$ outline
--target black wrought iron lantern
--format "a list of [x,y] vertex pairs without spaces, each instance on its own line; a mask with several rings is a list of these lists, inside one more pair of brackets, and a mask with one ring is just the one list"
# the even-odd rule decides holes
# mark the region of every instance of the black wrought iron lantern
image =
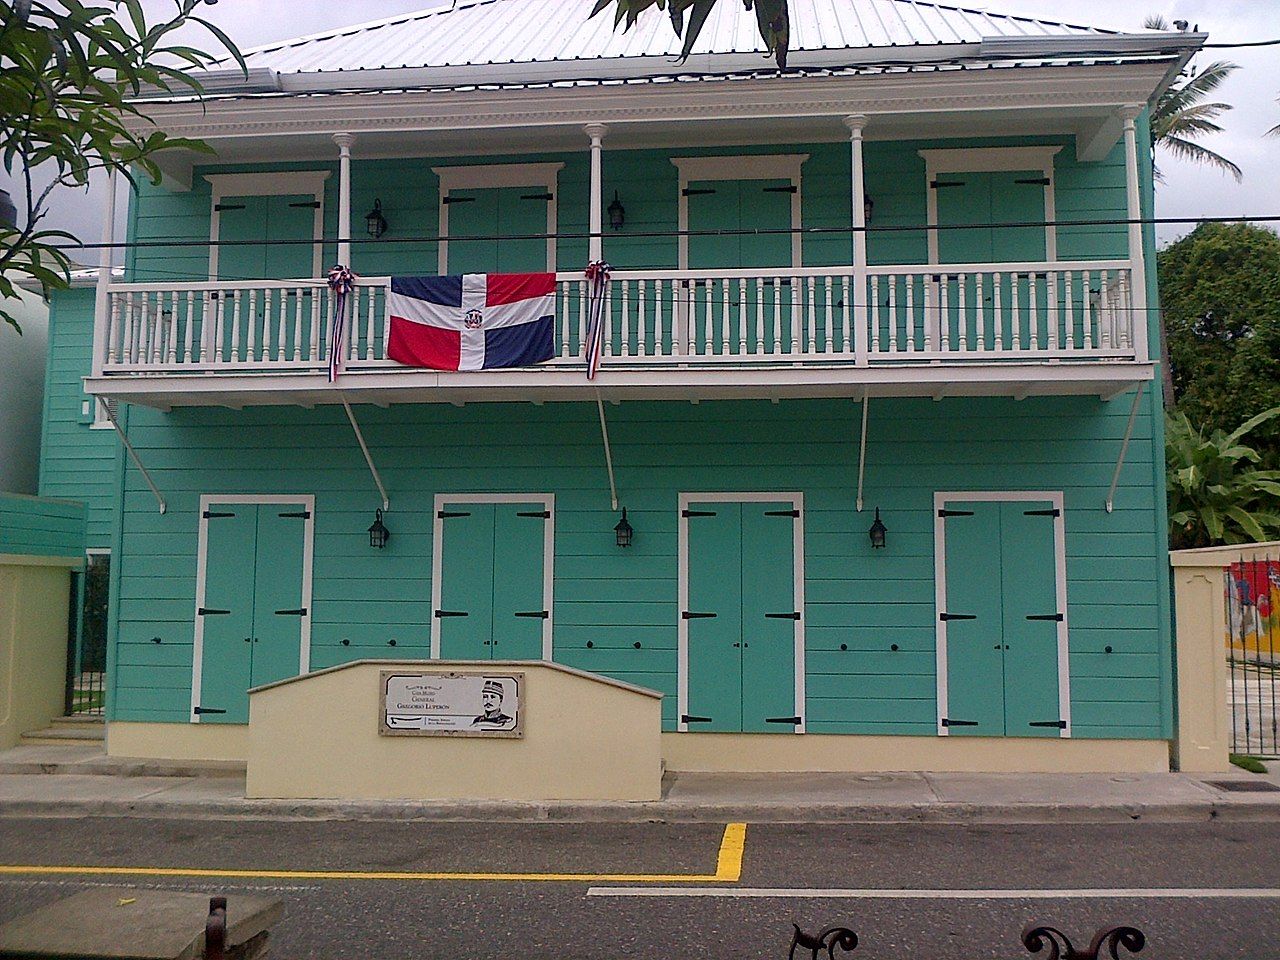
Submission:
[[370,237],[378,239],[388,230],[388,224],[382,212],[380,199],[375,199],[373,207],[365,217],[367,231]]
[[383,522],[383,511],[377,508],[374,522],[368,529],[371,547],[379,549],[384,548],[391,535],[391,534]]
[[621,204],[618,192],[615,189],[615,196],[607,209],[610,225],[615,230],[619,230],[625,225],[625,207]]
[[864,194],[864,222],[869,223],[872,218],[874,207],[874,201],[869,194]]
[[874,520],[868,532],[872,548],[875,549],[884,548],[886,545],[887,528],[880,519],[879,510],[880,509],[876,508]]
[[626,508],[624,507],[621,514],[621,518],[614,528],[617,547],[629,547],[632,543],[634,531],[630,523],[628,522]]

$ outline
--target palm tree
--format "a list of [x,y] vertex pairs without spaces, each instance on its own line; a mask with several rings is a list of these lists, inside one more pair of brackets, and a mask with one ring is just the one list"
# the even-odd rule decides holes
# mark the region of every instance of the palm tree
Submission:
[[[1242,180],[1242,172],[1238,166],[1220,154],[1194,141],[1207,134],[1222,132],[1222,127],[1213,122],[1233,106],[1223,102],[1205,102],[1205,98],[1239,67],[1230,61],[1215,61],[1198,71],[1185,73],[1160,96],[1151,113],[1151,130],[1153,146],[1162,147],[1175,157],[1215,167],[1230,174],[1238,181]],[[1163,16],[1148,16],[1143,25],[1147,29],[1168,31],[1172,29]],[[1156,179],[1163,179],[1157,168]]]

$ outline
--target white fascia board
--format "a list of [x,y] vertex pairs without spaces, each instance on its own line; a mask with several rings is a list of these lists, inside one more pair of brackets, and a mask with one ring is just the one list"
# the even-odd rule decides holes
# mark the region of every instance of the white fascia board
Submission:
[[979,56],[995,60],[1021,58],[1050,59],[1084,56],[1145,56],[1180,53],[1198,50],[1209,37],[1206,33],[1163,32],[1158,33],[1102,35],[1088,34],[1065,36],[999,36],[985,37],[977,46]]
[[139,128],[156,124],[173,135],[218,139],[272,139],[291,134],[375,134],[379,132],[579,126],[586,123],[666,123],[712,119],[831,117],[837,121],[852,112],[870,115],[867,136],[874,137],[876,115],[922,113],[961,114],[1002,109],[1074,110],[1144,103],[1166,74],[1167,62],[1153,61],[1140,64],[1013,68],[994,71],[809,78],[774,78],[683,84],[621,85],[589,89],[573,88],[351,93],[309,97],[273,96],[186,102],[156,102],[148,105],[148,121],[133,121]]

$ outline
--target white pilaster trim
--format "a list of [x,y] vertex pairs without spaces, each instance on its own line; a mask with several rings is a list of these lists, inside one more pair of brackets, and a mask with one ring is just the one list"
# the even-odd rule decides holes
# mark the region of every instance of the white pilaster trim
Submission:
[[773,154],[724,156],[672,157],[671,162],[678,169],[678,269],[688,269],[688,200],[685,191],[691,181],[788,179],[796,189],[792,194],[791,211],[791,241],[792,267],[802,267],[802,243],[799,231],[802,225],[802,195],[801,168],[810,154]]
[[[937,194],[929,185],[938,173],[991,172],[1006,172],[1028,170],[1040,170],[1048,181],[1044,188],[1045,219],[1052,224],[1056,209],[1054,186],[1054,158],[1063,148],[1062,144],[1045,146],[923,149],[916,151],[926,162],[925,186],[927,202],[928,250],[929,264],[939,263],[937,220]],[[1056,228],[1050,225],[1045,228],[1046,258],[1050,263],[1057,260]]]
[[332,139],[339,149],[339,181],[337,262],[350,268],[351,262],[351,148],[355,141],[354,135],[347,133],[335,133]]
[[109,304],[108,287],[111,282],[117,183],[117,172],[113,169],[108,171],[103,224],[101,234],[102,247],[99,252],[99,265],[95,291],[94,325],[93,330],[93,350],[91,363],[92,375],[96,377],[102,376],[107,350],[108,316]]
[[1149,358],[1149,329],[1147,309],[1147,278],[1146,274],[1141,201],[1136,133],[1136,120],[1143,108],[1139,105],[1129,105],[1120,111],[1124,137],[1128,232],[1128,250],[1131,263],[1133,320],[1135,359],[1139,362],[1147,362]]
[[449,209],[446,199],[451,191],[456,190],[510,187],[544,187],[553,197],[547,204],[547,272],[556,272],[556,243],[558,192],[558,173],[566,165],[562,162],[489,164],[432,167],[432,171],[439,179],[438,258],[438,274],[448,275],[448,247]]
[[589,253],[589,260],[594,262],[603,258],[603,245],[602,230],[603,226],[602,171],[602,141],[608,129],[604,124],[592,123],[583,128],[590,141]]
[[[331,171],[321,170],[308,170],[271,173],[207,174],[203,178],[211,184],[210,259],[209,277],[211,281],[218,279],[220,218],[218,206],[226,196],[266,196],[311,195],[318,202],[313,221],[313,253],[312,278],[319,278],[322,270],[324,207],[324,187]],[[261,278],[266,279],[304,279],[300,278]]]

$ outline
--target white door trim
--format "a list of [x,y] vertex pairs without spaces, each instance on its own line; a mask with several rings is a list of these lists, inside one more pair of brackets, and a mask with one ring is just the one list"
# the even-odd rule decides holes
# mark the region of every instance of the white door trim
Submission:
[[445,201],[451,190],[468,190],[510,187],[544,187],[552,198],[547,203],[546,231],[547,235],[547,272],[556,272],[556,246],[558,187],[558,172],[566,165],[562,162],[491,164],[432,167],[439,180],[438,205],[438,274],[448,275],[449,206]]
[[1064,147],[1058,146],[1003,147],[948,149],[924,149],[917,151],[926,163],[925,188],[927,203],[927,221],[928,256],[930,264],[939,264],[937,217],[937,191],[929,185],[938,173],[1006,172],[1026,170],[1040,170],[1048,181],[1044,188],[1045,219],[1050,225],[1045,228],[1046,257],[1049,262],[1057,262],[1057,242],[1055,225],[1054,158]]
[[[211,185],[209,279],[213,281],[218,279],[220,216],[217,206],[226,196],[269,196],[310,195],[320,204],[314,210],[313,229],[313,252],[312,277],[319,278],[322,270],[324,213],[324,182],[330,175],[330,171],[291,171],[282,173],[211,174],[204,177]],[[257,279],[304,279],[300,278],[264,278]]]
[[309,515],[304,521],[303,537],[302,606],[307,612],[299,618],[300,628],[299,675],[309,673],[313,580],[315,495],[227,495],[207,494],[201,496],[199,503],[198,544],[196,578],[190,723],[200,723],[200,715],[194,711],[200,702],[203,648],[204,618],[198,611],[205,606],[207,565],[208,523],[205,513],[215,504],[255,504],[300,505]]
[[948,710],[947,678],[947,624],[939,616],[947,610],[945,552],[945,518],[938,515],[947,502],[1020,502],[1035,501],[1050,502],[1058,512],[1054,520],[1055,582],[1058,611],[1062,613],[1062,620],[1057,623],[1057,650],[1059,717],[1066,723],[1059,733],[1061,738],[1071,737],[1071,720],[1064,498],[1062,491],[950,491],[934,493],[935,571],[935,616],[937,680],[937,732],[939,736],[949,736],[949,731],[941,722]]
[[793,526],[793,588],[795,608],[801,615],[794,625],[794,709],[801,722],[793,728],[795,733],[805,733],[807,721],[805,679],[806,672],[804,623],[806,618],[804,560],[804,497],[802,492],[681,492],[678,497],[678,598],[677,621],[678,651],[677,731],[688,732],[688,726],[680,718],[688,714],[688,622],[680,614],[688,609],[689,597],[688,581],[689,560],[688,518],[683,515],[691,502],[790,502],[800,514]]
[[796,188],[791,197],[791,267],[802,267],[802,190],[801,169],[809,154],[763,155],[683,157],[670,158],[678,171],[678,269],[688,270],[689,230],[688,198],[685,193],[691,181],[787,179]]
[[554,586],[554,547],[555,495],[551,493],[437,493],[434,498],[431,585],[430,659],[440,659],[440,635],[441,621],[435,614],[442,604],[443,520],[440,515],[446,504],[522,503],[541,503],[549,514],[544,527],[543,564],[543,604],[549,615],[543,622],[542,659],[550,662],[553,658]]

